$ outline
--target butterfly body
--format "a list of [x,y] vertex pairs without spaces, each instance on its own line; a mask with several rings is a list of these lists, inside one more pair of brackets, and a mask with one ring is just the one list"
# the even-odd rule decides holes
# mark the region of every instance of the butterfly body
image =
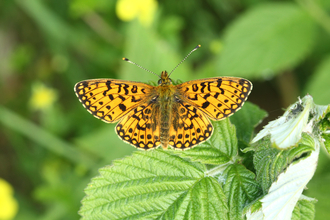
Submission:
[[160,129],[160,140],[162,147],[166,149],[168,145],[169,139],[169,135],[170,127],[173,123],[173,119],[175,115],[176,114],[174,110],[176,105],[175,104],[175,99],[176,89],[168,75],[169,74],[165,71],[164,70],[161,74],[161,78],[159,81],[159,86],[156,87],[158,96],[156,102],[155,107],[160,109],[157,111],[158,115],[158,117],[151,123],[155,124],[159,123]]
[[146,150],[161,146],[166,149],[169,145],[177,149],[188,149],[210,138],[213,132],[213,127],[209,119],[220,120],[228,117],[241,108],[252,88],[251,82],[245,79],[233,77],[219,77],[190,81],[177,85],[173,85],[167,71],[162,71],[157,87],[142,83],[122,80],[104,79],[100,79],[81,81],[75,85],[75,92],[79,99],[87,110],[96,117],[101,119],[106,122],[114,122],[119,121],[115,130],[120,138],[138,148]]

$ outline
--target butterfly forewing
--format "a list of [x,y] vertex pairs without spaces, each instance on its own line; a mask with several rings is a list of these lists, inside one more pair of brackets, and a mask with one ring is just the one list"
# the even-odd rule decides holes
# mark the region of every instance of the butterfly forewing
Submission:
[[220,120],[224,118],[228,117],[237,111],[243,105],[252,89],[252,83],[245,79],[233,77],[218,77],[216,78],[212,78],[197,80],[189,81],[181,84],[177,86],[182,99],[193,105],[202,111],[207,114],[207,116],[214,120]]
[[113,122],[117,121],[121,118],[140,105],[148,100],[150,94],[154,87],[143,83],[120,80],[104,79],[98,79],[94,80],[86,80],[80,82],[75,85],[75,90],[76,94],[80,101],[88,111],[96,117],[106,122]]

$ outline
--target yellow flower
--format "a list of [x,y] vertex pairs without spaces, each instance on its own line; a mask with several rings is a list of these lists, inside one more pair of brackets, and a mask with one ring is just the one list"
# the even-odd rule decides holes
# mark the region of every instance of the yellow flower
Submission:
[[117,3],[116,7],[116,11],[118,18],[124,21],[130,21],[136,18],[137,17],[142,25],[146,26],[150,26],[154,18],[154,16],[158,6],[158,4],[156,0],[118,0]]
[[30,100],[30,104],[33,109],[38,110],[44,110],[50,107],[57,99],[57,94],[55,90],[47,87],[44,84],[40,83],[35,83],[32,87],[32,94]]
[[0,178],[0,220],[9,220],[14,218],[18,210],[18,204],[16,200],[13,196],[13,191],[12,187],[9,183],[4,180]]

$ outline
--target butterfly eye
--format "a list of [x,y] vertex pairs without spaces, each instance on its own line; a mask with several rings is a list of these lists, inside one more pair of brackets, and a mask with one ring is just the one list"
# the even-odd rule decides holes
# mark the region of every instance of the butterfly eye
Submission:
[[153,103],[157,101],[158,96],[154,97],[153,97],[150,102],[151,103]]
[[159,79],[158,84],[159,85],[163,82],[161,81],[163,80]]

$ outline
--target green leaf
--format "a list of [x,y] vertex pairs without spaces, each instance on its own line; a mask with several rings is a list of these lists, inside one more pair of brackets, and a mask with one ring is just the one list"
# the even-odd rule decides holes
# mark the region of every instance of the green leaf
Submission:
[[236,75],[252,78],[268,77],[280,71],[294,67],[305,57],[312,48],[314,37],[314,32],[313,30],[315,25],[308,14],[299,7],[291,3],[273,3],[271,4],[265,4],[252,9],[243,15],[229,27],[224,37],[224,51],[220,54],[219,65],[219,72],[228,75]]
[[213,122],[214,130],[211,138],[207,141],[191,149],[181,152],[173,151],[183,157],[189,157],[193,161],[197,161],[201,162],[205,164],[211,164],[215,165],[224,164],[232,160],[237,154],[237,142],[235,126],[231,124],[228,118],[217,122]]
[[185,215],[180,216],[180,215],[173,216],[169,215],[170,216],[164,216],[163,220],[164,219],[174,219],[175,216],[177,220],[178,219],[227,219],[226,216],[228,212],[228,208],[226,202],[225,196],[222,189],[219,184],[214,178],[210,177],[206,177],[197,183],[188,193],[189,195],[186,196],[185,200],[189,201],[188,206],[178,210],[177,213],[182,213],[186,212]]
[[[254,201],[247,206],[245,207],[243,211],[247,218],[248,219],[261,219],[259,218],[262,217],[262,214],[260,214],[262,207],[262,203],[258,200],[256,200]],[[257,216],[261,216],[258,218],[257,217]]]
[[[317,165],[320,149],[320,145],[317,139],[310,148],[316,148],[310,154],[306,154],[300,158],[293,161],[277,178],[275,182],[273,182],[267,194],[260,200],[262,203],[262,211],[266,219],[272,219],[276,218],[281,219],[286,217],[291,220],[292,213],[299,198],[301,198],[303,190],[314,175]],[[310,142],[309,139],[306,143]],[[287,155],[283,155],[284,157]]]
[[205,219],[226,219],[221,216],[227,213],[227,209],[225,197],[220,186],[213,177],[204,177],[205,166],[199,163],[190,162],[175,155],[171,155],[169,151],[157,150],[144,152],[138,151],[131,156],[124,159],[115,161],[113,166],[108,166],[100,169],[100,176],[92,179],[92,181],[85,190],[87,196],[83,199],[80,214],[85,219],[123,219],[127,218],[142,219],[198,219],[202,217]]
[[305,153],[310,153],[314,148],[314,143],[311,137],[303,133],[302,139],[298,146],[292,148],[288,150],[280,150],[273,147],[268,138],[258,143],[257,148],[258,148],[254,155],[253,162],[255,166],[257,178],[255,179],[261,184],[264,194],[266,194],[270,186],[277,178],[280,173],[294,160],[300,157]]
[[315,102],[315,103],[324,104],[328,104],[329,102],[330,90],[328,89],[330,80],[330,73],[329,75],[330,69],[330,56],[326,57],[317,68],[314,74],[312,75],[310,80],[308,80],[308,83],[305,89],[304,88],[304,93],[308,93],[312,95]]
[[223,186],[224,192],[228,200],[229,212],[229,219],[242,219],[242,211],[244,207],[247,203],[252,202],[255,198],[261,194],[260,186],[258,184],[255,179],[255,174],[248,170],[242,165],[238,164],[232,164],[227,167],[222,176],[219,177],[220,181],[225,179],[225,182]]
[[324,146],[328,153],[330,153],[330,105],[326,106],[316,105],[315,108],[316,121],[318,121],[318,125],[317,126],[320,131],[323,141],[322,145]]
[[324,143],[323,143],[325,148],[329,154],[330,152],[330,134],[322,134],[322,138],[324,139]]
[[307,220],[314,219],[315,215],[315,204],[317,200],[308,198],[304,196],[303,199],[298,200],[298,201],[293,211],[291,220]]
[[256,105],[253,104],[249,102],[246,102],[242,108],[242,109],[237,112],[232,116],[231,115],[230,120],[236,127],[236,131],[238,140],[248,143],[251,141],[254,129],[262,120],[264,118],[268,115],[265,111],[261,109]]

